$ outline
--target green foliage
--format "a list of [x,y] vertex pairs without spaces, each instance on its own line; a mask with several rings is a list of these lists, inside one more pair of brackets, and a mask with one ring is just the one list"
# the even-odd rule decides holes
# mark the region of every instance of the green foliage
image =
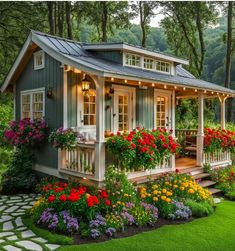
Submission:
[[36,179],[32,172],[33,155],[28,151],[30,150],[23,148],[19,149],[16,149],[13,153],[12,159],[10,163],[9,164],[8,169],[3,173],[1,187],[2,185],[2,193],[10,194],[24,192],[28,191],[32,192],[34,190],[36,183]]
[[7,148],[0,148],[0,185],[1,183],[2,175],[7,169],[8,165],[9,165],[12,154],[12,150],[11,150]]
[[208,216],[214,213],[214,209],[210,203],[206,202],[198,202],[191,200],[187,200],[185,203],[185,205],[190,207],[193,216],[198,218]]
[[227,198],[232,201],[235,201],[235,184],[233,184],[230,190],[231,191],[226,192],[225,194],[226,198]]
[[109,198],[112,204],[116,204],[118,202],[116,201],[129,202],[135,202],[137,197],[136,195],[136,191],[134,187],[131,182],[129,182],[125,173],[115,168],[115,166],[109,166],[105,173],[105,187],[109,194]]

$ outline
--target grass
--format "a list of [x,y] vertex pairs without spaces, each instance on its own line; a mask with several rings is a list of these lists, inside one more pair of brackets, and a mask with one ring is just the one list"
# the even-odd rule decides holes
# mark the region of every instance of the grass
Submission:
[[49,240],[50,243],[62,245],[70,245],[74,243],[72,237],[61,235],[57,234],[45,229],[39,228],[35,225],[31,218],[25,216],[22,220],[25,225],[26,226],[33,231],[36,235],[48,240]]
[[235,202],[225,201],[217,206],[216,213],[209,217],[195,220],[192,222],[181,225],[177,225],[165,226],[156,230],[139,234],[131,237],[119,239],[114,239],[106,242],[100,243],[80,245],[64,246],[57,250],[59,251],[87,251],[91,250],[100,251],[120,251],[124,250],[133,251],[151,251],[155,250],[166,251],[176,250],[183,251],[181,250],[196,251],[222,251],[220,250],[229,251],[235,251]]

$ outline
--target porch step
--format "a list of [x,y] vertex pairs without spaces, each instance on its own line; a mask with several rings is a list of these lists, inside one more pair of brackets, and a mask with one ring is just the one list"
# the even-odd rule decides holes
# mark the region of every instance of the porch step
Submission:
[[204,180],[198,183],[201,187],[206,188],[211,186],[215,184],[216,184],[216,182],[209,180]]
[[212,188],[208,188],[208,191],[211,192],[211,193],[214,197],[215,194],[221,193],[221,190],[220,189]]
[[196,180],[205,178],[210,176],[210,174],[208,173],[202,173],[198,174],[192,175],[193,179]]
[[200,174],[204,172],[204,171],[203,167],[195,167],[191,168],[188,168],[180,170],[180,173],[183,174],[189,174],[193,176],[194,175]]

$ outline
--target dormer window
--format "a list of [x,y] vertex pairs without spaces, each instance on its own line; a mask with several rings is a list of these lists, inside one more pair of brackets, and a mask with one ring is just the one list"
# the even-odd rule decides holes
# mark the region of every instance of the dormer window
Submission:
[[137,55],[133,54],[131,54],[127,53],[126,55],[125,53],[125,63],[126,65],[140,67],[141,65],[141,57]]
[[144,58],[144,68],[147,69],[153,69],[154,60],[149,58]]
[[170,64],[166,62],[158,61],[156,61],[156,70],[159,71],[164,72],[168,72],[169,74],[170,70]]
[[36,70],[43,69],[45,66],[45,58],[44,51],[41,50],[34,53],[34,70]]

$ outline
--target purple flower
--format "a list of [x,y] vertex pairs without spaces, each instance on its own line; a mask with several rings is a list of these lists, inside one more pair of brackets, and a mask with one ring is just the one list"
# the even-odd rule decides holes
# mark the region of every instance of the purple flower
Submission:
[[98,238],[99,236],[100,238],[100,231],[96,229],[92,229],[90,232],[90,236],[94,239]]
[[97,215],[95,219],[96,220],[91,220],[89,224],[89,227],[92,228],[98,228],[102,226],[106,226],[106,222],[105,217],[104,219],[102,215]]
[[107,236],[112,237],[116,231],[116,229],[112,227],[110,227],[106,229],[105,232]]
[[73,232],[77,231],[79,227],[78,220],[75,218],[71,217],[67,211],[63,211],[59,214],[62,216],[63,220],[63,221],[66,225],[68,232]]
[[121,216],[124,220],[125,221],[126,221],[128,225],[133,225],[135,222],[135,218],[129,213],[125,211],[126,212],[122,212],[121,215]]

